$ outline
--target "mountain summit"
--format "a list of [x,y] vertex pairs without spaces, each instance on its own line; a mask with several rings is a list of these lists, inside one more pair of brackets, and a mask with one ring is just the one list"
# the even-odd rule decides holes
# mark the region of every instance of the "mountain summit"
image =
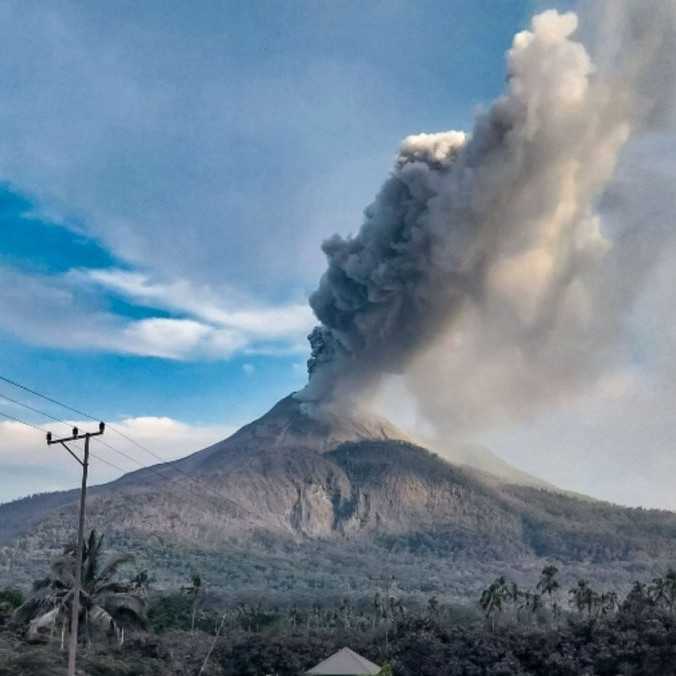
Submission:
[[407,435],[385,419],[362,412],[335,411],[312,404],[303,403],[292,394],[280,401],[264,415],[241,428],[230,437],[178,462],[185,468],[196,469],[206,463],[228,462],[228,454],[235,452],[255,453],[261,450],[292,448],[308,450],[323,454],[332,450],[342,443],[366,440],[408,440]]

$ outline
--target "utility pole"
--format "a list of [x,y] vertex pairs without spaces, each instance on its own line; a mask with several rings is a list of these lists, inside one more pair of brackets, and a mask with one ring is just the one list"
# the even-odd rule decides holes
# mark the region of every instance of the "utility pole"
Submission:
[[[67,451],[82,467],[82,478],[80,499],[78,533],[75,566],[75,582],[73,592],[71,624],[69,637],[68,676],[75,676],[77,650],[81,584],[85,512],[88,467],[89,463],[89,443],[91,437],[102,435],[105,430],[105,423],[100,421],[98,432],[90,432],[80,433],[77,427],[73,428],[71,436],[53,440],[51,432],[47,432],[47,445],[61,444]],[[77,441],[84,438],[84,456],[81,460],[68,446],[67,442]]]

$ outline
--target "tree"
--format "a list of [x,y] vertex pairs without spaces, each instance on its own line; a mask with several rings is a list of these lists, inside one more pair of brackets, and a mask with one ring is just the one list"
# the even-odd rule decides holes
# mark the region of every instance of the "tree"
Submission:
[[145,598],[148,594],[150,587],[156,580],[155,576],[150,576],[147,570],[143,569],[136,572],[130,579],[129,584],[132,590]]
[[580,579],[575,587],[569,590],[569,594],[572,598],[573,605],[580,614],[586,611],[590,618],[598,603],[598,595],[595,593],[586,580]]
[[670,568],[663,577],[654,578],[648,589],[648,592],[655,605],[665,608],[672,615],[676,604],[676,571]]
[[557,567],[553,565],[547,565],[542,571],[540,579],[537,584],[536,587],[539,592],[547,595],[550,599],[553,594],[559,590],[560,586],[558,579],[558,574],[559,572]]
[[[127,585],[114,580],[121,566],[132,559],[126,555],[114,555],[102,560],[104,535],[98,536],[93,529],[83,545],[81,588],[80,592],[81,626],[89,639],[92,628],[117,634],[120,645],[124,644],[125,627],[145,625],[145,602]],[[17,609],[15,616],[20,622],[28,622],[28,638],[36,638],[47,628],[51,633],[60,624],[62,646],[69,627],[70,610],[74,595],[76,563],[76,545],[70,544],[64,548],[63,554],[52,561],[48,575],[44,578],[35,582],[32,596]]]
[[6,588],[0,591],[0,606],[6,607],[9,609],[13,610],[19,607],[24,601],[23,593],[19,590],[11,588]]
[[525,591],[523,592],[519,592],[519,596],[516,598],[520,600],[518,607],[519,610],[524,610],[534,618],[538,615],[539,610],[543,608],[542,597],[540,593]]
[[558,598],[558,593],[560,589],[560,584],[558,578],[559,571],[557,567],[551,564],[544,567],[539,580],[536,586],[537,591],[548,598],[553,615],[556,621],[560,613],[560,608]]
[[202,579],[199,574],[193,573],[191,577],[191,585],[187,587],[183,587],[182,591],[187,594],[191,601],[191,632],[194,633],[198,604],[203,590]]
[[599,601],[598,605],[601,616],[605,617],[615,612],[619,605],[617,593],[613,591],[608,592],[603,592],[599,597]]
[[429,616],[434,619],[437,619],[439,611],[439,602],[436,596],[434,595],[428,599],[427,608]]
[[10,588],[6,588],[0,591],[0,627],[4,625],[9,619],[14,611],[24,603],[24,598],[22,592],[18,590]]
[[647,609],[655,605],[654,600],[646,584],[636,581],[627,595],[622,605],[622,611],[627,614],[631,615],[638,619],[642,616]]
[[485,614],[487,622],[490,624],[491,630],[495,630],[495,617],[501,613],[504,607],[505,601],[511,597],[510,588],[504,576],[500,576],[493,582],[482,592],[479,603]]
[[666,591],[665,595],[667,604],[669,609],[669,612],[673,614],[676,604],[676,570],[669,568],[665,576],[664,576]]

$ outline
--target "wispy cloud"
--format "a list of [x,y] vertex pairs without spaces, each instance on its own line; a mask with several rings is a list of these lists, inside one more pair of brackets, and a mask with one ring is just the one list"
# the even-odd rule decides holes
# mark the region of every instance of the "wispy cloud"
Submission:
[[108,290],[119,293],[138,303],[148,303],[157,308],[184,313],[209,323],[249,335],[266,339],[277,338],[294,338],[307,332],[313,325],[313,315],[307,303],[290,304],[282,306],[241,306],[248,302],[231,289],[218,294],[209,286],[192,284],[185,279],[162,282],[152,281],[146,274],[112,268],[73,271],[71,275],[80,280],[100,285]]
[[[8,267],[0,267],[0,329],[35,344],[65,349],[90,350],[181,360],[196,359],[224,359],[239,353],[294,353],[304,349],[304,337],[313,322],[308,307],[298,305],[259,308],[253,306],[228,309],[220,304],[209,288],[194,288],[188,282],[152,283],[141,274],[116,270],[77,271],[58,276],[30,275]],[[105,308],[103,291],[121,293],[133,303],[142,303],[158,310],[170,310],[179,317],[154,316],[137,319],[113,313]]]

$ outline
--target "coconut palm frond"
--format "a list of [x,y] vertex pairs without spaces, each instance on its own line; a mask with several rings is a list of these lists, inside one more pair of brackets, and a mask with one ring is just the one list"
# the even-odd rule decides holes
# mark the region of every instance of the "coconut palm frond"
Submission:
[[51,629],[56,623],[61,611],[61,607],[57,607],[32,619],[29,623],[27,635],[28,639],[35,639],[40,635],[40,631],[44,629]]
[[113,594],[101,600],[102,604],[113,617],[116,623],[120,627],[133,627],[144,628],[146,625],[145,612],[145,600],[131,594]]
[[59,556],[50,563],[50,583],[52,584],[56,583],[69,587],[74,584],[75,576],[75,562],[74,557],[68,556]]
[[120,593],[121,594],[128,593],[131,587],[127,584],[116,582],[106,582],[96,586],[94,590],[94,595],[98,596],[99,595],[116,594]]
[[[102,565],[103,537],[92,530],[83,546],[82,577],[79,598],[85,626],[108,631],[112,628],[116,633],[123,632],[118,638],[122,642],[124,627],[145,627],[145,600],[133,592],[130,585],[121,583],[113,579],[121,566],[133,559],[127,555],[116,555],[109,557]],[[34,585],[34,592],[30,599],[14,612],[16,620],[29,626],[30,633],[37,638],[45,626],[58,622],[59,618],[63,618],[63,628],[67,624],[66,619],[72,608],[77,567],[74,546],[69,545],[64,548],[64,553],[51,562],[49,575]]]
[[125,554],[120,554],[110,557],[102,568],[96,579],[102,582],[110,580],[118,571],[121,566],[125,564],[133,561],[133,556]]
[[38,598],[34,597],[29,599],[16,609],[13,614],[13,619],[18,623],[23,624],[27,623],[41,613],[47,608],[46,596]]
[[13,616],[16,622],[23,624],[27,623],[39,616],[54,609],[61,610],[66,607],[72,597],[72,592],[60,590],[56,591],[50,590],[42,590],[34,595],[18,608],[15,611]]
[[88,612],[87,618],[89,623],[94,627],[105,632],[116,627],[116,624],[113,618],[109,612],[99,605],[93,605]]
[[115,593],[107,596],[103,598],[102,602],[105,608],[114,615],[120,612],[134,615],[139,617],[143,617],[145,610],[145,601],[139,597],[131,594]]

